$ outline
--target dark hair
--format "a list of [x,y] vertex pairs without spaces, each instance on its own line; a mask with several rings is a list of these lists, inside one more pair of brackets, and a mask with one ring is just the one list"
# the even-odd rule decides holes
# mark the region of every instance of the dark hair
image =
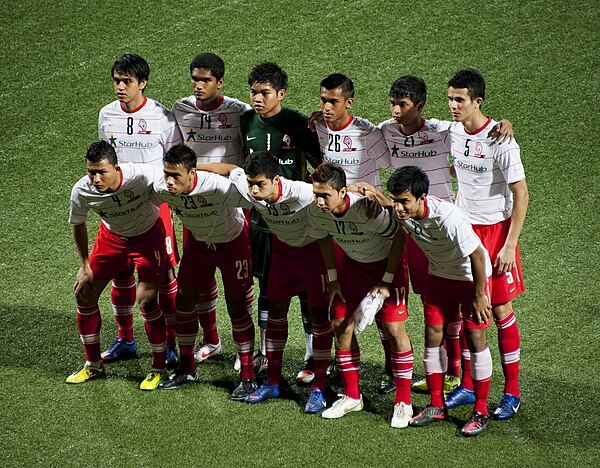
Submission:
[[197,158],[196,154],[193,149],[183,144],[179,144],[172,147],[164,154],[163,158],[163,162],[173,166],[182,165],[189,171],[196,167],[197,163]]
[[459,71],[452,77],[448,83],[448,86],[459,89],[463,88],[467,89],[469,95],[472,100],[479,97],[485,101],[485,89],[486,85],[483,77],[479,71],[473,68],[468,68]]
[[104,140],[100,140],[92,143],[89,147],[87,151],[86,156],[87,161],[93,163],[97,163],[105,159],[107,159],[110,164],[114,166],[118,164],[117,154],[115,150],[111,144]]
[[264,62],[255,66],[251,71],[248,78],[248,83],[251,87],[255,83],[261,83],[263,84],[270,83],[277,92],[283,89],[287,89],[288,77],[284,70],[279,66],[272,62]]
[[409,192],[417,199],[423,195],[428,193],[429,187],[429,179],[426,173],[420,168],[416,166],[405,166],[395,170],[389,178],[387,182],[387,189],[392,196],[398,195],[405,192]]
[[274,155],[274,154],[268,151],[254,151],[245,159],[244,168],[246,175],[253,177],[264,176],[271,180],[281,172],[281,171],[278,159]]
[[411,75],[404,75],[394,81],[390,90],[390,97],[395,98],[409,98],[415,105],[421,102],[425,104],[427,96],[427,90],[425,81],[419,77]]
[[212,75],[218,82],[224,75],[225,69],[225,65],[223,61],[220,57],[213,53],[209,52],[204,52],[197,55],[192,61],[190,65],[190,73],[192,73],[194,69],[205,69],[210,71]]
[[126,54],[115,61],[111,70],[111,74],[114,78],[114,73],[116,72],[120,74],[135,77],[139,82],[149,80],[150,69],[146,60],[137,54]]
[[343,188],[347,185],[345,172],[342,168],[332,163],[326,162],[318,166],[312,174],[312,178],[313,182],[322,183],[327,183],[332,186],[332,188],[339,192]]
[[354,85],[351,79],[344,75],[339,73],[331,74],[321,81],[320,87],[330,90],[341,88],[342,94],[346,99],[354,97]]

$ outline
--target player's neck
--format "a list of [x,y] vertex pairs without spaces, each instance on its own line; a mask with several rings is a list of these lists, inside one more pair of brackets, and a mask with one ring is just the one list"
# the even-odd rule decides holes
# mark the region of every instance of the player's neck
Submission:
[[477,110],[468,118],[462,122],[464,127],[467,132],[471,133],[475,133],[485,125],[488,119],[480,110]]
[[147,98],[143,94],[139,94],[141,95],[137,97],[131,101],[126,103],[122,102],[120,103],[122,110],[129,113],[134,112],[138,110],[146,104]]
[[198,109],[205,111],[211,111],[217,109],[221,104],[224,97],[218,94],[212,98],[208,100],[202,101],[196,100],[196,105]]
[[335,120],[328,123],[329,128],[335,131],[338,131],[345,128],[350,122],[352,119],[352,115],[348,112],[346,112],[343,116],[338,119]]
[[405,124],[399,124],[399,129],[401,133],[408,136],[413,134],[417,132],[424,124],[424,120],[420,115],[417,119]]
[[282,110],[282,106],[283,105],[279,104],[277,106],[267,113],[260,115],[264,118],[268,119],[274,117],[279,114]]

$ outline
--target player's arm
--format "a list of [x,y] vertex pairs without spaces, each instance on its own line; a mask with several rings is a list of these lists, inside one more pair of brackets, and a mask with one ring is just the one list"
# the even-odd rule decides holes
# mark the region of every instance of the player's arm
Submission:
[[527,180],[523,179],[519,181],[509,184],[509,188],[513,195],[513,206],[509,231],[504,245],[498,254],[494,266],[498,268],[499,273],[504,273],[512,269],[515,265],[517,242],[523,226],[528,206],[529,196],[526,181]]
[[199,170],[215,173],[223,176],[228,177],[232,171],[239,167],[236,165],[224,163],[198,163],[195,167]]
[[378,284],[371,289],[370,293],[374,298],[378,292],[381,294],[383,300],[387,299],[390,295],[391,283],[392,283],[396,272],[403,260],[406,242],[406,231],[401,226],[394,236],[391,248],[389,254],[388,261],[385,272],[379,284]]
[[471,263],[474,285],[474,295],[472,301],[472,308],[471,312],[472,316],[472,320],[476,323],[488,323],[491,317],[491,306],[488,302],[485,292],[486,277],[485,272],[485,254],[481,246],[478,246],[476,250],[469,255]]
[[329,235],[326,237],[319,239],[319,244],[323,259],[327,269],[327,274],[329,285],[329,308],[337,294],[341,301],[345,303],[346,301],[342,293],[341,286],[337,278],[337,271],[335,261],[335,254],[333,240]]
[[308,119],[307,126],[312,132],[316,132],[316,123],[324,120],[323,115],[323,111],[321,110],[317,110],[312,113]]
[[490,131],[487,136],[488,138],[492,138],[496,144],[500,144],[506,142],[511,142],[514,137],[514,134],[512,124],[509,120],[503,119],[496,124]]
[[372,200],[376,200],[379,205],[385,208],[393,208],[392,202],[386,197],[384,193],[370,184],[363,182],[358,182],[347,185],[347,190],[351,192],[359,193],[364,196]]
[[77,273],[74,288],[75,295],[77,295],[84,286],[93,282],[93,272],[92,272],[89,260],[88,241],[88,234],[86,221],[80,224],[72,225],[72,234],[78,256],[80,260],[80,268]]
[[318,136],[313,132],[307,130],[303,132],[304,134],[303,138],[306,143],[304,148],[303,155],[310,164],[314,170],[323,162],[323,156],[321,152],[321,148],[319,143]]

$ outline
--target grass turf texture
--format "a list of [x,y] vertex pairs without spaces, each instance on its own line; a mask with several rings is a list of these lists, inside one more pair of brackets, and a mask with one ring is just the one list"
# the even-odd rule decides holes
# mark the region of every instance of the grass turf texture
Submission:
[[[5,466],[113,466],[190,465],[287,466],[309,461],[314,466],[464,465],[598,465],[598,419],[594,410],[600,390],[598,294],[598,206],[599,167],[595,132],[598,127],[599,7],[589,0],[570,5],[557,1],[493,1],[466,8],[461,2],[430,1],[425,4],[357,0],[344,2],[235,1],[212,5],[105,2],[1,2],[1,105],[0,194],[3,208],[0,214],[0,406],[3,410],[0,432],[0,463]],[[137,387],[151,364],[140,315],[136,315],[136,334],[141,344],[141,359],[108,366],[107,379],[78,386],[64,385],[64,378],[83,361],[83,350],[77,334],[72,286],[78,264],[67,222],[70,188],[85,173],[83,156],[90,142],[97,138],[97,112],[113,98],[109,71],[115,57],[127,52],[140,52],[152,65],[148,95],[169,106],[179,97],[189,95],[188,68],[191,58],[202,49],[220,54],[227,64],[225,94],[248,101],[246,78],[251,67],[264,59],[279,62],[291,77],[285,104],[308,113],[318,106],[318,82],[331,71],[347,73],[358,89],[353,113],[379,123],[388,117],[388,88],[395,77],[409,73],[425,77],[430,89],[424,116],[449,118],[445,96],[447,79],[460,67],[476,66],[488,80],[488,98],[483,109],[490,116],[512,120],[521,147],[530,189],[530,207],[521,241],[527,293],[515,302],[522,335],[522,378],[523,406],[516,419],[491,423],[483,435],[471,441],[458,436],[458,429],[470,413],[469,407],[452,410],[452,421],[423,429],[391,430],[387,419],[394,397],[376,394],[383,356],[374,328],[361,335],[362,389],[366,399],[365,411],[332,422],[300,413],[309,391],[291,385],[282,400],[254,406],[230,402],[229,393],[234,388],[233,349],[224,308],[219,306],[219,325],[226,349],[224,359],[200,364],[201,383],[170,392],[141,393]],[[298,308],[290,311],[290,335],[283,374],[292,382],[305,350]],[[422,373],[422,313],[417,297],[411,296],[410,332],[415,350],[415,373]],[[489,405],[498,402],[502,381],[494,328],[489,333],[495,369]],[[102,300],[104,348],[116,333],[106,293]],[[413,395],[416,408],[427,403],[424,395]],[[92,237],[98,222],[89,222]]]

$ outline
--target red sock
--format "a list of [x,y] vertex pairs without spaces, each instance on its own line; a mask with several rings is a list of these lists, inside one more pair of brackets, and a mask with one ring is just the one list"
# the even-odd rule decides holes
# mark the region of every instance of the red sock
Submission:
[[274,385],[279,385],[281,377],[282,363],[284,349],[288,338],[288,324],[287,317],[280,319],[274,319],[268,318],[267,322],[266,339],[266,347],[268,363],[267,374],[267,378],[268,382]]
[[175,302],[177,291],[177,280],[175,277],[172,281],[166,284],[161,284],[159,288],[159,303],[164,315],[166,324],[167,344],[170,345],[175,346],[176,342],[176,306]]
[[479,352],[472,353],[471,370],[473,378],[475,396],[476,400],[475,404],[474,411],[481,413],[487,417],[488,415],[487,405],[492,373],[492,360],[489,348]]
[[333,337],[333,331],[330,321],[319,323],[312,323],[313,341],[314,378],[312,386],[312,390],[318,389],[322,391],[325,391],[326,371],[330,360]]
[[426,380],[431,397],[431,404],[440,408],[444,406],[443,390],[444,376],[447,366],[447,359],[444,347],[440,346],[438,347],[425,347],[423,361],[424,365],[424,369],[426,376]]
[[384,367],[387,372],[390,373],[392,372],[392,362],[391,353],[392,351],[391,344],[386,335],[383,328],[383,322],[380,316],[382,314],[376,314],[376,321],[378,332],[384,351],[385,365]]
[[77,306],[77,323],[80,337],[84,347],[87,362],[95,363],[101,360],[100,341],[101,316],[98,306],[97,305],[90,307]]
[[407,404],[411,404],[410,394],[414,361],[413,351],[398,352],[391,350],[391,359],[394,382],[396,389],[395,399],[394,404],[403,402]]
[[359,378],[360,356],[360,352],[359,348],[354,350],[336,350],[336,364],[340,373],[343,383],[345,396],[354,399],[360,399]]
[[464,327],[462,327],[460,335],[461,361],[462,373],[461,386],[469,390],[473,391],[474,389],[473,383],[471,375],[471,354],[468,348]]
[[247,314],[231,320],[232,324],[232,333],[233,337],[241,363],[240,378],[243,379],[250,379],[254,380],[255,376],[254,375],[253,356],[255,335],[254,325],[251,316]]
[[460,320],[456,322],[452,322],[447,325],[445,340],[445,345],[448,362],[447,374],[456,377],[460,376],[461,353],[460,346],[460,341],[459,339],[462,322]]
[[118,338],[130,343],[134,339],[133,324],[133,311],[136,300],[136,287],[135,278],[133,275],[127,279],[114,279],[112,282],[111,297],[111,301],[118,330]]
[[196,312],[196,308],[190,311],[182,311],[178,309],[176,311],[176,329],[180,355],[180,366],[185,372],[192,373],[195,371],[196,367],[193,355],[194,355],[194,348],[198,332],[198,321]]
[[164,316],[159,306],[152,311],[146,311],[142,310],[141,313],[144,320],[145,328],[150,346],[152,351],[153,360],[151,368],[157,371],[162,371],[166,370],[166,329]]
[[505,379],[504,393],[508,393],[516,396],[520,396],[519,384],[520,352],[520,335],[514,312],[512,310],[507,316],[500,320],[495,319],[498,330],[498,342],[502,367]]
[[200,293],[197,298],[196,307],[199,321],[203,331],[203,335],[202,342],[204,343],[216,345],[219,341],[216,320],[216,307],[218,295],[217,283],[213,280],[213,282],[207,291]]

